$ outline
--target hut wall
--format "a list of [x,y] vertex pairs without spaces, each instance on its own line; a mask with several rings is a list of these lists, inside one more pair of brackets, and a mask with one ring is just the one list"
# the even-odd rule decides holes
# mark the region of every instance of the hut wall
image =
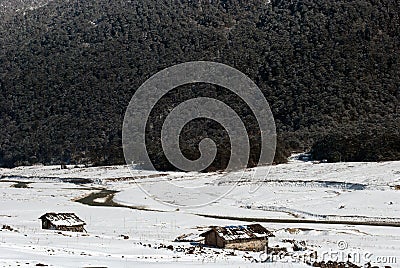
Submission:
[[213,231],[210,231],[205,237],[205,245],[216,247],[223,248],[225,244],[224,240]]
[[264,251],[268,244],[268,239],[264,238],[246,240],[242,240],[226,241],[221,237],[214,231],[211,231],[205,235],[205,245],[215,247],[221,248],[234,249],[248,251]]
[[224,239],[219,236],[216,235],[217,243],[217,247],[222,248],[226,247],[225,246],[225,242],[226,243]]
[[50,227],[50,222],[46,220],[42,220],[42,229],[49,229]]
[[217,237],[215,232],[209,232],[205,237],[205,244],[209,246],[217,246]]
[[239,241],[227,241],[225,245],[225,248],[229,249],[233,249],[247,251],[264,251],[268,244],[268,240],[267,239],[263,239],[261,240]]
[[54,225],[50,222],[46,220],[42,220],[42,229],[54,230],[65,231],[80,232],[84,232],[85,230],[83,225],[77,226],[56,226]]

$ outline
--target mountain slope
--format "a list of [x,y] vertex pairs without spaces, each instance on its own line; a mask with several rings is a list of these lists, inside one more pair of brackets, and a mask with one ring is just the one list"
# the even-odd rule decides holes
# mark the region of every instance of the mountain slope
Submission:
[[[37,163],[84,162],[104,164],[122,163],[121,128],[124,112],[134,91],[154,73],[173,64],[194,60],[206,60],[222,62],[241,70],[256,82],[269,102],[275,117],[279,135],[277,162],[283,161],[289,151],[310,148],[318,141],[323,141],[334,129],[339,136],[353,133],[353,129],[370,132],[387,125],[395,142],[399,141],[400,58],[399,5],[397,1],[388,0],[348,1],[253,1],[247,4],[237,0],[225,1],[173,1],[101,1],[53,1],[40,8],[14,13],[1,25],[0,50],[0,114],[0,165],[7,166]],[[189,125],[184,137],[186,155],[190,158],[198,157],[197,142],[200,137],[212,137],[222,144],[213,168],[222,168],[225,164],[230,148],[223,130],[212,122],[197,121]],[[231,100],[235,98],[224,90],[199,85],[179,89],[182,100],[200,95],[221,95],[220,99]],[[156,141],[149,151],[161,169],[170,169]],[[251,114],[236,101],[239,113],[250,129],[256,126]],[[324,157],[327,150],[342,150],[327,142],[325,146],[314,146],[315,157]],[[399,158],[398,148],[390,147],[379,151],[390,153],[375,160]],[[258,159],[257,131],[251,133],[254,144],[250,165]],[[160,113],[175,105],[172,98],[168,98],[154,111]],[[156,137],[161,126],[159,122],[149,134]],[[373,154],[379,142],[368,152]]]

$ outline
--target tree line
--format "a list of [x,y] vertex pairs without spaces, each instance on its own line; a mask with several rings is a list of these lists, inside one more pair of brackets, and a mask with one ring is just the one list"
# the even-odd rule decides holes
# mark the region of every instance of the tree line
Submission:
[[[153,74],[169,66],[187,61],[204,60],[225,63],[245,73],[259,86],[271,106],[278,132],[278,145],[275,163],[283,163],[292,151],[311,150],[315,159],[358,161],[399,160],[400,42],[400,6],[396,0],[306,0],[242,1],[238,0],[200,1],[175,0],[111,1],[67,1],[55,0],[40,8],[22,11],[2,10],[0,45],[0,166],[7,167],[35,164],[83,163],[92,165],[123,164],[121,129],[125,110],[136,89]],[[258,160],[260,141],[254,116],[244,104],[225,89],[209,85],[193,84],[177,89],[161,101],[152,112],[152,128],[148,130],[148,148],[153,161],[159,169],[172,169],[162,152],[159,137],[161,121],[177,102],[196,96],[213,96],[231,104],[248,126],[252,148],[249,167]],[[193,159],[199,156],[198,143],[200,138],[209,137],[220,143],[217,158],[208,170],[216,170],[225,167],[230,153],[229,140],[224,129],[214,122],[201,119],[188,124],[181,136],[181,145],[186,156]]]

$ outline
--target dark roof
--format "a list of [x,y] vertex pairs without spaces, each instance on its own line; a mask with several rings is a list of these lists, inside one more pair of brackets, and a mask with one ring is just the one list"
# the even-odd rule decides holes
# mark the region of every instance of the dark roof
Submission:
[[73,213],[47,213],[43,215],[38,219],[46,220],[50,221],[54,226],[78,226],[85,225],[86,223]]
[[227,226],[223,227],[219,226],[214,226],[206,232],[201,234],[201,236],[206,236],[210,232],[216,232],[218,236],[222,237],[225,241],[242,240],[251,239],[255,239],[259,238],[260,239],[270,237],[275,237],[272,233],[265,228],[259,224],[254,224],[250,225]]

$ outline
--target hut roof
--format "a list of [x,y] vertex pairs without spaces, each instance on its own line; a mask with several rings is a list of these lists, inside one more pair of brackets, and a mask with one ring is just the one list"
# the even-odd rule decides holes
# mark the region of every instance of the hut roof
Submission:
[[260,238],[275,237],[272,233],[265,228],[259,224],[254,224],[250,225],[227,226],[223,227],[219,226],[214,226],[209,230],[200,236],[206,236],[210,232],[214,231],[222,238],[226,241],[242,240]]
[[43,215],[38,219],[45,219],[49,221],[55,226],[68,226],[68,227],[85,225],[86,223],[73,213],[47,213]]

